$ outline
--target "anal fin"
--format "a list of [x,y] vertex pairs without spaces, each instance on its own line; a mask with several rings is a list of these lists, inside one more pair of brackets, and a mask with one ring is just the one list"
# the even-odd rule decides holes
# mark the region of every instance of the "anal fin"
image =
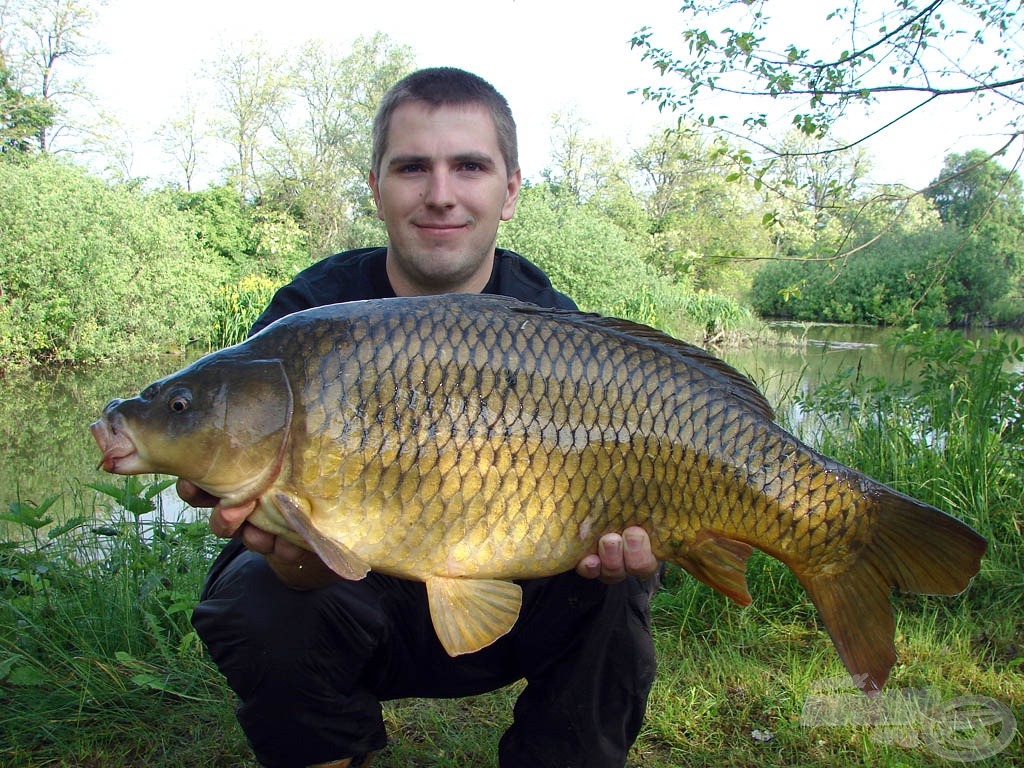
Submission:
[[370,566],[357,555],[342,544],[329,538],[317,529],[310,515],[308,504],[295,496],[279,490],[274,496],[274,503],[283,517],[330,569],[343,578],[350,580],[361,580],[370,570]]
[[489,579],[430,577],[426,581],[430,612],[435,631],[442,645],[451,657],[477,651],[491,644],[511,630],[518,618],[522,602],[522,589],[513,582]]
[[691,547],[683,555],[672,558],[674,562],[682,567],[699,580],[743,606],[749,605],[752,599],[747,588],[746,577],[746,563],[753,551],[752,547],[742,542],[715,535],[707,535]]

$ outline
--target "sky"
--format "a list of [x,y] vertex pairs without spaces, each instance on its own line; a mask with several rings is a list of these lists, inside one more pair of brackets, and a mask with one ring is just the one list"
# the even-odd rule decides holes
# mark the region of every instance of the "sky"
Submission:
[[[684,25],[676,0],[612,0],[606,4],[571,0],[454,0],[429,3],[398,0],[329,3],[317,0],[177,0],[173,3],[111,0],[99,10],[94,39],[105,52],[90,59],[83,75],[87,85],[128,130],[135,152],[132,175],[161,180],[171,179],[175,168],[153,140],[154,129],[171,117],[204,60],[212,59],[225,42],[259,37],[277,51],[293,50],[311,39],[322,39],[346,49],[356,37],[382,32],[413,49],[417,66],[451,65],[470,70],[490,81],[509,100],[519,128],[521,161],[525,178],[536,180],[549,161],[551,114],[573,111],[587,122],[593,137],[609,139],[615,146],[639,146],[655,128],[675,122],[629,90],[659,83],[659,76],[628,43],[642,26],[651,26],[665,43],[683,50],[678,31]],[[937,175],[945,154],[978,146],[994,148],[1001,142],[966,110],[923,113],[866,145],[875,162],[873,181],[923,187]],[[789,7],[806,16],[811,5],[793,2]]]

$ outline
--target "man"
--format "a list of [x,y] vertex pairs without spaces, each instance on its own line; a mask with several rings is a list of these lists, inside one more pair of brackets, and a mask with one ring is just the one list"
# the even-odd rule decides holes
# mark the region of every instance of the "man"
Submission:
[[[498,744],[501,766],[622,767],[640,726],[656,665],[647,620],[657,567],[647,536],[640,528],[603,537],[598,553],[586,556],[573,573],[522,582],[525,605],[511,633],[476,653],[451,659],[441,647],[431,627],[424,586],[372,572],[362,581],[344,581],[333,575],[316,556],[245,522],[252,505],[234,508],[214,507],[210,526],[218,535],[235,538],[213,565],[192,621],[240,701],[237,716],[259,761],[271,767],[365,765],[366,755],[386,745],[379,701],[407,697],[458,697],[490,691],[525,677],[527,684],[515,707],[514,722]],[[499,293],[546,306],[573,308],[572,300],[554,290],[544,273],[515,253],[495,248],[499,222],[513,216],[521,183],[514,123],[506,101],[485,81],[461,70],[443,68],[418,71],[396,84],[384,98],[374,122],[370,186],[388,233],[388,247],[361,249],[332,256],[306,270],[278,292],[252,331],[292,312],[338,301],[461,292]],[[182,481],[178,493],[196,504],[217,502]]]

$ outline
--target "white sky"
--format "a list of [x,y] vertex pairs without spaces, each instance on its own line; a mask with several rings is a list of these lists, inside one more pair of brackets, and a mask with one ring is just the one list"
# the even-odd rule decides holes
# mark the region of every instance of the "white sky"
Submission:
[[[94,36],[106,53],[92,58],[83,74],[86,84],[129,130],[135,151],[132,175],[161,179],[173,177],[173,167],[152,140],[155,129],[173,114],[188,83],[204,61],[213,58],[222,42],[260,37],[277,50],[291,50],[312,39],[323,39],[345,50],[357,36],[384,32],[396,43],[409,45],[415,52],[417,66],[451,65],[473,71],[491,82],[509,100],[519,127],[523,175],[534,180],[548,163],[550,115],[572,109],[590,124],[594,136],[611,140],[617,146],[638,146],[654,127],[674,121],[628,90],[658,83],[658,75],[628,44],[632,35],[644,25],[652,26],[663,43],[683,49],[677,32],[686,21],[678,12],[677,0],[612,0],[605,2],[566,0],[451,0],[431,3],[395,0],[325,2],[321,0],[181,0],[169,4],[137,0],[112,0],[100,10]],[[934,111],[917,117],[866,146],[875,161],[874,181],[923,186],[936,176],[946,153],[980,146],[993,149],[1002,142],[988,134],[970,112]],[[816,5],[796,2],[780,7],[807,16]]]

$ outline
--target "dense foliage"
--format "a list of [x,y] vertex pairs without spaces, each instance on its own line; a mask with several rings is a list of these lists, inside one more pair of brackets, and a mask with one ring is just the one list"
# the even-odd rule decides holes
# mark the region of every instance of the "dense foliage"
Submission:
[[594,310],[608,310],[625,296],[635,295],[658,284],[658,277],[638,256],[638,246],[630,242],[625,232],[592,207],[580,205],[546,185],[523,189],[514,219],[503,225],[500,238],[503,244],[525,255],[547,272],[554,284],[574,298],[579,305]]
[[803,259],[779,261],[764,265],[755,276],[751,291],[751,300],[757,312],[768,317],[801,321],[900,325],[912,321],[941,325],[948,321],[945,286],[935,280],[936,271],[955,247],[952,237],[944,230],[921,232],[902,236],[884,235],[841,263],[828,260],[810,261]]
[[[890,211],[886,222],[871,212],[870,200],[858,209],[848,206],[830,219],[820,220],[814,238],[787,254],[791,258],[763,265],[752,282],[751,299],[756,310],[764,316],[810,321],[851,322],[900,325],[910,323],[967,325],[987,321],[1016,322],[1020,316],[1019,286],[1024,235],[1024,199],[1019,176],[1006,170],[980,150],[961,155],[949,155],[939,177],[928,190],[925,202],[916,197],[916,211],[906,205],[898,218]],[[884,203],[881,210],[888,211],[892,203]]]
[[126,189],[111,187],[71,166],[44,155],[22,163],[0,163],[0,360],[4,367],[26,362],[87,362],[129,353],[146,355],[170,345],[185,346],[197,332],[212,327],[210,293],[228,274],[227,265],[204,250],[189,235],[189,222],[174,208]]

